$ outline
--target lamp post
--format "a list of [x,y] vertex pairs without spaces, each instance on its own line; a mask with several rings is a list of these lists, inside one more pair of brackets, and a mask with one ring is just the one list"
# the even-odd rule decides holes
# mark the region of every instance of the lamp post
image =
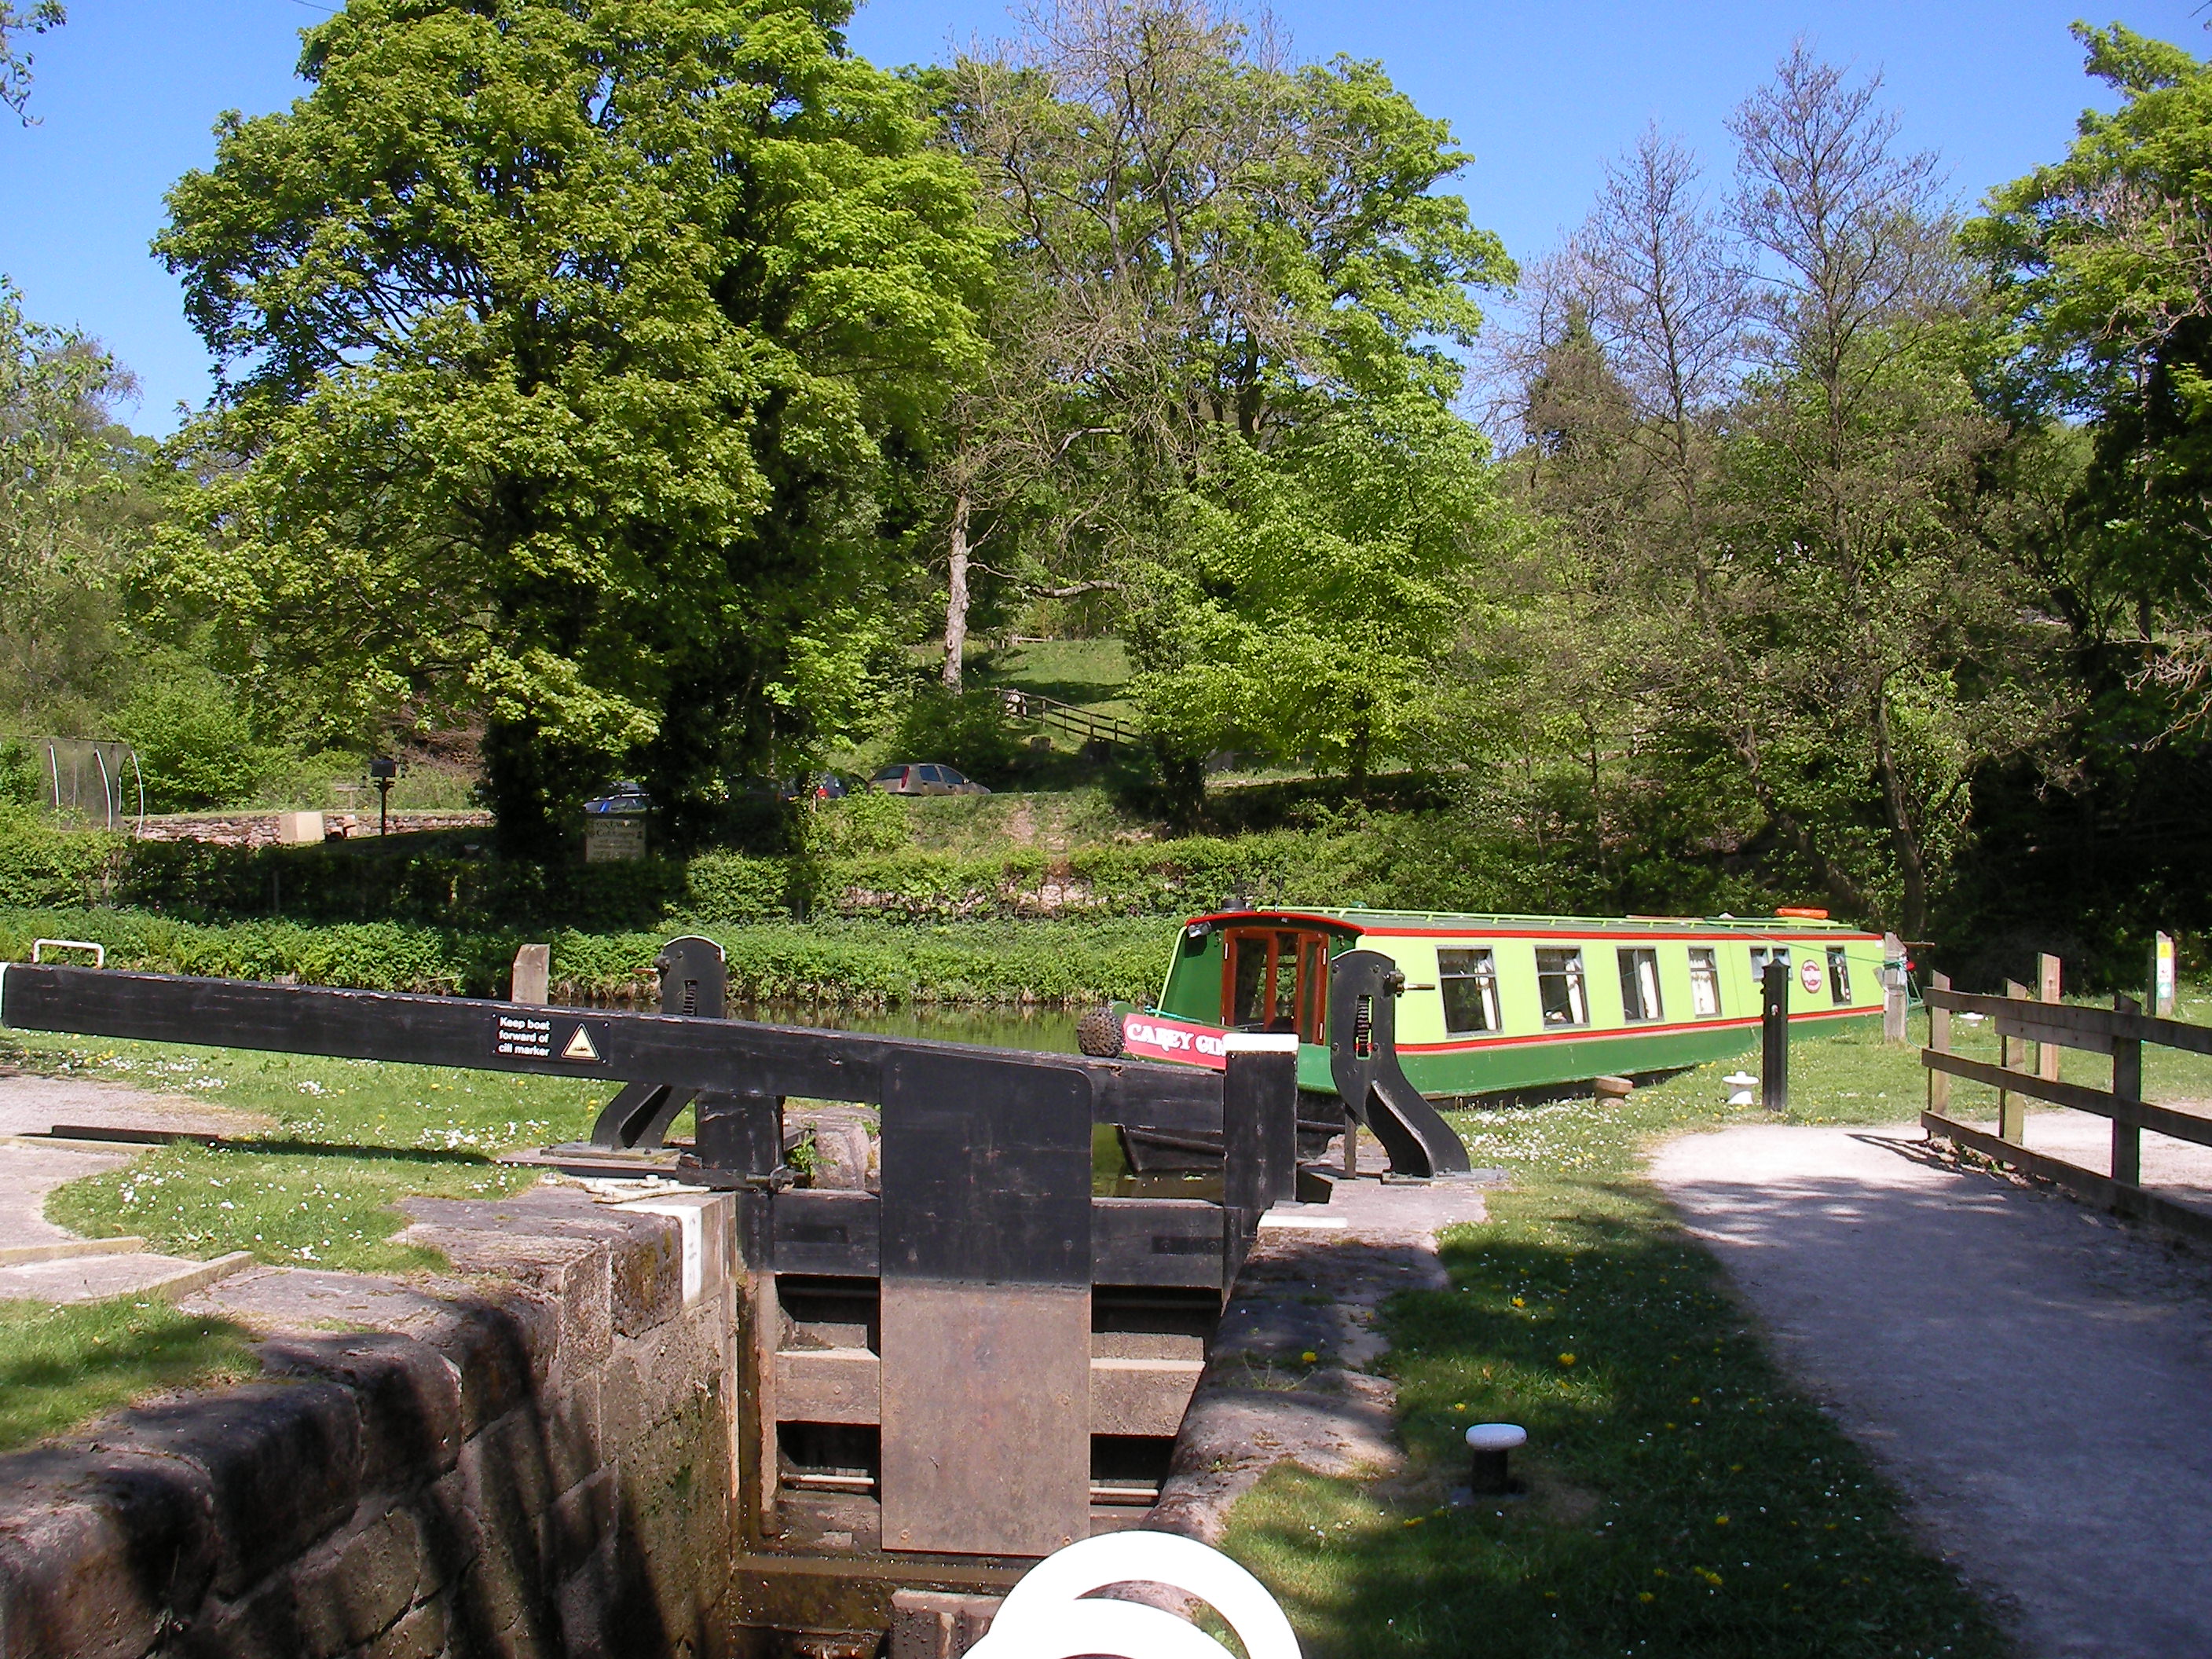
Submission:
[[368,774],[378,791],[380,799],[380,837],[388,834],[388,799],[398,770],[396,759],[387,757],[373,757],[368,763]]

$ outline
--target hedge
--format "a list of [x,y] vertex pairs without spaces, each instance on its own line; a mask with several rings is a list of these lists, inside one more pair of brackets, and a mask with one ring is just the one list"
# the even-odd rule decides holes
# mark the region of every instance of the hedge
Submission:
[[[960,923],[931,926],[836,920],[698,927],[726,950],[732,998],[741,1003],[859,1007],[983,1005],[1083,1006],[1102,1000],[1144,996],[1158,988],[1174,936],[1174,924],[1156,920]],[[525,930],[465,931],[386,922],[311,926],[285,920],[202,924],[123,908],[0,908],[0,960],[27,960],[34,937],[64,937],[102,943],[115,969],[389,990],[504,995],[515,949],[533,937]],[[550,942],[556,994],[564,1000],[654,1006],[654,955],[678,926],[654,930],[596,933],[560,929],[535,936]]]
[[1057,914],[1128,916],[1180,915],[1222,904],[1237,894],[1276,902],[1389,904],[1405,887],[1390,834],[1294,832],[1097,844],[1056,854],[1022,846],[983,857],[908,849],[853,856],[710,854],[691,860],[547,867],[505,862],[468,849],[467,832],[442,832],[367,842],[251,849],[199,842],[132,842],[112,836],[57,832],[21,816],[0,820],[0,905],[19,907],[103,902],[197,922],[276,919],[321,925],[387,922],[489,933],[563,927],[593,934],[687,921],[727,924],[840,916],[913,921],[1025,918]]

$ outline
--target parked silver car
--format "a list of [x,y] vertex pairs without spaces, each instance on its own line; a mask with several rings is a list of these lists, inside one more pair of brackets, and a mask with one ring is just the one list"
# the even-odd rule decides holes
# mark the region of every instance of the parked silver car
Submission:
[[971,781],[952,767],[938,763],[900,763],[884,766],[870,780],[870,787],[881,792],[908,795],[987,794],[992,792],[986,787]]

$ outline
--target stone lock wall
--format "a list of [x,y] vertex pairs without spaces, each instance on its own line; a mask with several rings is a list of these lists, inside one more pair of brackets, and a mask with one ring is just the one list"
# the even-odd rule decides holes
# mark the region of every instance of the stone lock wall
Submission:
[[415,1201],[407,1240],[441,1249],[461,1273],[422,1284],[268,1268],[240,1275],[190,1304],[266,1331],[261,1380],[223,1392],[122,1413],[68,1442],[0,1459],[0,1659],[431,1659],[441,1656],[720,1655],[730,1650],[735,1419],[730,1199],[701,1193],[606,1206],[574,1188],[542,1188],[503,1202]]

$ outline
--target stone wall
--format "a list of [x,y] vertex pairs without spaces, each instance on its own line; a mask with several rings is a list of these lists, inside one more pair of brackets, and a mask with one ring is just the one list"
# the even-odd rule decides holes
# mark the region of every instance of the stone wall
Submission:
[[[134,829],[135,838],[149,841],[198,841],[220,845],[259,848],[280,844],[278,812],[277,811],[173,815],[149,817]],[[392,834],[468,828],[490,829],[493,818],[488,811],[463,811],[392,812],[389,819]],[[346,838],[376,837],[379,818],[373,807],[365,811],[326,811],[323,815],[325,831],[340,831]]]
[[459,1272],[417,1283],[279,1268],[243,1273],[189,1303],[263,1332],[261,1380],[225,1392],[125,1411],[68,1442],[0,1459],[0,1659],[313,1659],[564,1655],[716,1656],[730,1651],[735,1423],[731,1200],[702,1193],[609,1206],[574,1188],[546,1187],[500,1202],[412,1201],[406,1241],[441,1249]]

